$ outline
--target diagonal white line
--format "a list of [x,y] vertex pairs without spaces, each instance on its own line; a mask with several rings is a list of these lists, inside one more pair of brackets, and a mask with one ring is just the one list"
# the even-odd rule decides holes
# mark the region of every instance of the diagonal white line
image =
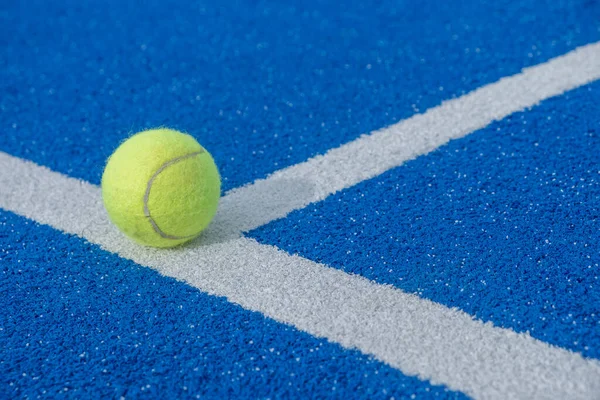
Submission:
[[600,362],[584,359],[581,355],[546,344],[531,337],[475,320],[466,313],[403,292],[390,286],[377,284],[359,276],[345,273],[243,237],[207,244],[200,240],[187,247],[170,250],[149,249],[134,244],[125,238],[109,223],[102,205],[100,188],[0,152],[0,207],[62,231],[80,236],[107,250],[185,282],[209,294],[223,296],[249,310],[257,311],[280,322],[290,324],[317,337],[324,337],[345,347],[358,349],[408,374],[460,391],[479,399],[533,399],[554,398],[589,399],[600,392]]
[[543,100],[580,86],[600,78],[600,42],[584,46],[547,62],[524,70],[520,73],[485,86],[458,98],[447,101],[437,107],[360,138],[299,164],[278,171],[266,178],[229,192],[223,199],[212,229],[235,236],[283,217],[292,211],[324,199],[334,193],[374,177],[411,159],[434,150],[451,140],[462,137],[520,110],[533,106]]
[[600,363],[569,351],[551,346],[525,335],[474,320],[467,314],[400,291],[278,250],[239,236],[239,232],[254,228],[345,188],[377,175],[409,159],[432,150],[452,139],[463,136],[511,113],[533,105],[544,99],[600,78],[600,43],[589,45],[432,109],[428,112],[362,138],[306,162],[277,172],[268,178],[229,193],[212,228],[202,239],[187,247],[171,250],[158,250],[139,247],[124,239],[108,222],[101,203],[99,188],[0,152],[0,207],[63,231],[81,236],[107,250],[186,282],[208,293],[227,297],[230,301],[313,334],[372,355],[410,375],[415,375],[483,399],[526,398],[551,398],[588,399],[600,392]]

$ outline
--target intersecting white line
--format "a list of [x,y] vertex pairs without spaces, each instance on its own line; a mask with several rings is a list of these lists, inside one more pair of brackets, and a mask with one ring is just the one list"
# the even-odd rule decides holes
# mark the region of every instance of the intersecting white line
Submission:
[[[475,320],[467,314],[355,275],[345,273],[240,236],[239,232],[251,229],[382,172],[513,112],[535,104],[544,99],[600,78],[600,43],[589,45],[437,107],[425,113],[331,151],[325,155],[275,173],[269,178],[225,195],[220,214],[209,232],[190,246],[169,250],[145,249],[124,239],[110,224],[102,206],[99,188],[0,152],[0,207],[62,231],[80,236],[110,251],[188,283],[208,293],[227,297],[230,301],[315,335],[374,356],[409,375],[414,375],[482,399],[527,398],[551,398],[588,399],[600,392],[600,363],[515,332]],[[282,190],[291,192],[290,199],[276,200]]]
[[235,236],[283,217],[292,211],[324,199],[334,193],[376,176],[407,161],[436,149],[451,140],[465,136],[513,113],[533,106],[543,100],[580,86],[600,78],[600,42],[590,44],[536,66],[528,68],[519,73],[482,87],[461,97],[447,101],[436,107],[390,126],[359,138],[306,161],[278,171],[266,178],[229,192],[222,200],[213,228],[223,233]]

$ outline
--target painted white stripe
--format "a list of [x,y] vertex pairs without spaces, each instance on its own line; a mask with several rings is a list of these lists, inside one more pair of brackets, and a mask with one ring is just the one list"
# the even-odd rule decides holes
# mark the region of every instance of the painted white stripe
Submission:
[[408,374],[463,392],[479,399],[538,399],[549,398],[590,399],[600,393],[600,362],[584,359],[581,355],[543,343],[528,336],[475,320],[465,313],[403,292],[390,286],[376,284],[361,277],[330,268],[242,237],[220,242],[203,238],[184,248],[165,250],[143,248],[127,240],[109,223],[102,206],[100,188],[0,152],[0,207],[68,233],[75,234],[99,245],[104,249],[183,281],[207,293],[226,297],[230,301],[319,337],[324,337],[347,348],[356,348]]
[[313,202],[322,200],[334,193],[376,176],[409,160],[436,149],[451,140],[462,137],[520,110],[533,106],[543,100],[560,94],[600,78],[600,42],[584,46],[547,62],[524,70],[520,73],[483,87],[461,97],[447,101],[439,106],[383,129],[364,136],[302,163],[277,171],[267,178],[229,192],[223,199],[212,229],[235,237],[241,232],[245,232],[287,215],[291,211],[303,208]]

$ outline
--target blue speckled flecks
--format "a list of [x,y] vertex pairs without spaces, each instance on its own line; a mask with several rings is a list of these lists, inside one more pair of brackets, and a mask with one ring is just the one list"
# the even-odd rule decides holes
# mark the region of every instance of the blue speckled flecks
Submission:
[[231,304],[224,299],[207,295],[185,284],[101,250],[81,239],[62,234],[46,226],[40,226],[8,212],[0,212],[0,398],[158,398],[163,399],[202,398],[382,398],[461,399],[463,395],[403,374],[356,351],[345,349]]
[[98,183],[106,157],[131,133],[161,124],[191,132],[214,155],[222,173],[225,191],[246,183],[392,123],[478,87],[564,53],[576,47],[600,39],[600,2],[585,0],[425,0],[387,0],[378,2],[321,0],[276,2],[247,0],[207,1],[120,0],[90,1],[3,0],[0,11],[0,150],[31,160],[65,174]]
[[589,357],[600,358],[600,88],[599,82],[544,102],[531,110],[515,114],[465,138],[454,141],[436,151],[292,214],[285,219],[271,223],[251,233],[254,238],[319,262],[418,294],[451,307],[457,307],[483,320],[521,332],[527,331],[538,339],[579,352]]

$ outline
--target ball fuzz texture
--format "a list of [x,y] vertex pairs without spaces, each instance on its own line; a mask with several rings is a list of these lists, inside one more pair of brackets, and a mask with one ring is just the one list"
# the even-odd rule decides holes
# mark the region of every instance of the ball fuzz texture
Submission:
[[215,215],[220,195],[220,177],[212,156],[191,136],[171,129],[153,129],[136,134],[121,144],[109,158],[102,177],[102,191],[103,201],[111,221],[128,236],[140,244],[157,247],[174,247],[195,238],[205,229]]

